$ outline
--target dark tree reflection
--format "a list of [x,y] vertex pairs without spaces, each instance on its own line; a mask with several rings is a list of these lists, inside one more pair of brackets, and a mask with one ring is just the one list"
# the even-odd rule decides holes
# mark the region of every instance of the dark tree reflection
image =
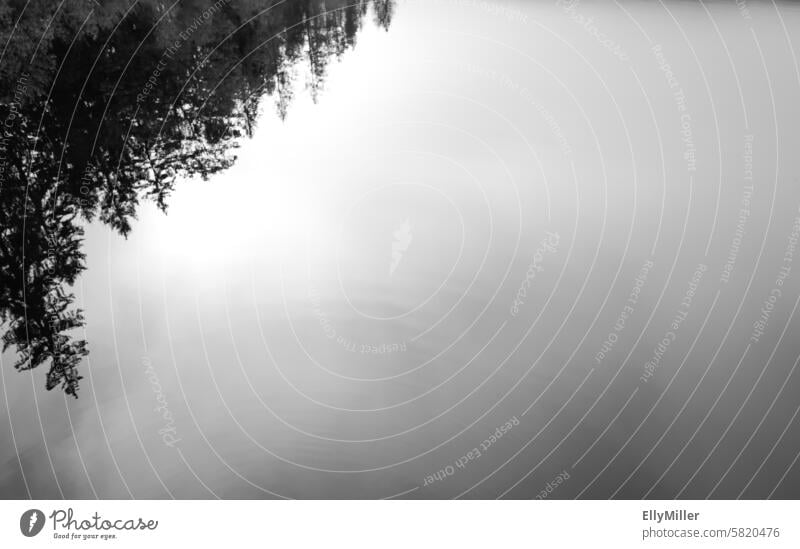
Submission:
[[393,11],[392,0],[182,0],[72,0],[62,3],[45,0],[8,0],[0,4],[0,210],[0,311],[3,329],[3,349],[16,349],[18,371],[48,365],[46,388],[60,387],[68,394],[77,396],[79,363],[88,353],[87,342],[80,338],[84,319],[70,289],[85,266],[82,250],[83,224],[97,219],[125,235],[129,234],[140,200],[152,200],[165,212],[176,181],[195,176],[206,178],[232,165],[239,140],[253,134],[260,100],[272,97],[281,116],[286,116],[293,88],[293,67],[303,61],[310,69],[310,90],[315,98],[323,86],[328,62],[354,45],[363,20],[371,13],[378,25],[388,28]]

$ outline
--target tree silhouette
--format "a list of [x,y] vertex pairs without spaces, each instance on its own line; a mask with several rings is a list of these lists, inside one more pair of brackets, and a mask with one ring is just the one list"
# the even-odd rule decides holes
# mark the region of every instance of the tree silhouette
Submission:
[[121,1],[74,0],[60,5],[46,0],[9,0],[0,5],[0,41],[4,46],[0,63],[0,319],[4,328],[3,351],[13,346],[17,350],[16,370],[27,370],[48,363],[46,389],[60,388],[77,397],[80,361],[89,354],[87,342],[75,334],[84,324],[83,312],[73,307],[74,295],[69,289],[86,266],[82,249],[83,225],[96,219],[127,236],[141,200],[151,200],[166,212],[170,193],[178,181],[194,177],[207,178],[233,165],[238,142],[254,133],[261,99],[274,96],[278,113],[285,118],[291,98],[297,64],[306,63],[310,73],[309,89],[314,99],[323,87],[328,62],[355,45],[356,36],[371,9],[376,23],[387,29],[393,12],[393,0],[259,0]]

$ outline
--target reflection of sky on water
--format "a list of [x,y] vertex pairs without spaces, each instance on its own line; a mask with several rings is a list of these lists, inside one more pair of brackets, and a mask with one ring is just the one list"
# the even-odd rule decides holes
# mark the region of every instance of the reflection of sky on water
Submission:
[[[580,4],[631,56],[628,63],[609,53],[557,6],[528,3],[503,4],[516,12],[490,12],[471,2],[402,2],[388,33],[366,25],[355,48],[333,67],[317,105],[300,93],[284,123],[266,110],[254,139],[243,143],[236,166],[209,181],[179,185],[166,216],[146,206],[127,241],[96,225],[87,230],[88,269],[78,285],[92,351],[80,400],[66,404],[25,375],[4,376],[16,443],[35,497],[54,496],[53,470],[69,497],[263,497],[385,497],[416,488],[425,478],[476,446],[513,416],[523,420],[481,457],[451,478],[420,489],[414,497],[452,497],[470,488],[538,436],[514,461],[467,495],[495,498],[540,462],[544,464],[510,496],[529,496],[581,456],[628,399],[654,346],[664,337],[698,262],[710,267],[658,383],[639,387],[634,413],[622,415],[590,458],[605,464],[639,424],[691,347],[694,354],[651,418],[648,428],[593,488],[613,492],[663,433],[713,357],[711,375],[686,410],[687,432],[667,435],[677,451],[701,420],[741,355],[753,317],[777,267],[796,211],[797,81],[770,7],[754,4],[756,40],[734,6],[710,4],[715,28],[699,6],[632,4],[625,9],[663,50],[686,96],[687,111],[680,111],[660,65],[636,26],[615,8]],[[753,350],[743,373],[707,425],[718,436],[764,365],[794,303],[794,290],[773,317],[772,338]],[[741,202],[744,141],[755,134],[753,209],[731,283],[718,283]],[[651,258],[655,264],[613,360],[593,370],[593,358],[615,321],[642,265]],[[545,257],[516,318],[508,312],[546,230],[560,234],[558,249]],[[648,462],[628,488],[639,498],[675,457],[671,451]],[[667,480],[680,487],[709,448],[691,447]],[[732,335],[716,356],[758,257],[761,270]],[[13,448],[5,448],[5,485],[15,495],[25,494]],[[681,133],[681,113],[689,113],[698,169],[689,173]],[[773,396],[793,361],[787,357],[765,375]],[[600,469],[593,467],[563,490],[575,497]],[[719,288],[722,296],[697,348],[692,345]],[[31,390],[36,392],[52,464],[47,461]],[[649,319],[648,327],[619,377],[616,371]],[[169,448],[158,432],[171,425],[179,441]],[[395,269],[391,267],[398,237],[408,242]],[[730,436],[746,438],[748,425],[737,424]],[[770,245],[758,252],[769,222]],[[790,30],[797,14],[783,12]]]

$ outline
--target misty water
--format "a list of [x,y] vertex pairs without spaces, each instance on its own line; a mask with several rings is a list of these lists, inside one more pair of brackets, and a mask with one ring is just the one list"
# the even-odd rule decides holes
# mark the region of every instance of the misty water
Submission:
[[[197,176],[178,181],[163,213],[152,202],[141,202],[127,238],[98,221],[85,223],[86,269],[72,286],[86,323],[77,331],[88,343],[78,399],[44,386],[44,369],[13,372],[14,348],[3,353],[2,385],[10,422],[2,423],[3,497],[139,498],[262,497],[532,497],[564,469],[572,475],[559,497],[619,495],[673,497],[708,451],[703,436],[694,438],[660,485],[660,476],[692,434],[666,430],[684,403],[684,420],[699,424],[725,385],[728,392],[702,426],[713,445],[755,381],[779,388],[794,360],[798,344],[781,336],[795,305],[796,291],[783,291],[758,342],[749,339],[780,270],[800,200],[796,131],[800,108],[800,75],[790,47],[799,42],[800,15],[793,6],[749,2],[745,12],[734,3],[582,3],[397,1],[390,26],[364,21],[353,46],[328,63],[324,86],[312,89],[308,63],[295,65],[294,95],[282,119],[274,97],[263,97],[252,137],[243,137],[233,165],[203,180]],[[754,425],[740,422],[732,425],[729,439],[747,438]],[[753,424],[770,403],[754,397]],[[690,487],[705,495],[718,478]],[[669,450],[644,460],[653,446]],[[477,447],[480,456],[454,464]]]

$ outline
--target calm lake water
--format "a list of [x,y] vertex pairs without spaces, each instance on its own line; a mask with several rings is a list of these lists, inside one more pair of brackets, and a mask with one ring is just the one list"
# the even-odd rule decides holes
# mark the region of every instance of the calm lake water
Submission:
[[[763,3],[660,3],[419,1],[399,1],[388,30],[366,21],[354,47],[330,63],[324,88],[313,102],[301,64],[295,96],[285,120],[264,100],[253,138],[243,140],[235,165],[207,180],[182,181],[168,201],[168,213],[143,203],[127,240],[98,222],[86,226],[87,268],[74,286],[91,352],[84,362],[80,399],[45,390],[40,370],[19,374],[4,365],[2,383],[10,421],[0,424],[3,497],[234,498],[533,497],[563,470],[571,476],[552,497],[674,497],[691,480],[682,496],[705,497],[742,448],[743,457],[715,495],[737,496],[796,409],[787,397],[799,389],[790,371],[799,350],[790,321],[798,294],[793,271],[755,341],[751,337],[776,284],[798,212],[800,76],[792,48],[800,43],[800,13],[792,6]],[[797,449],[777,454],[747,495],[764,496],[756,486],[774,487]],[[775,398],[768,426],[756,433],[763,447],[744,445]]]

